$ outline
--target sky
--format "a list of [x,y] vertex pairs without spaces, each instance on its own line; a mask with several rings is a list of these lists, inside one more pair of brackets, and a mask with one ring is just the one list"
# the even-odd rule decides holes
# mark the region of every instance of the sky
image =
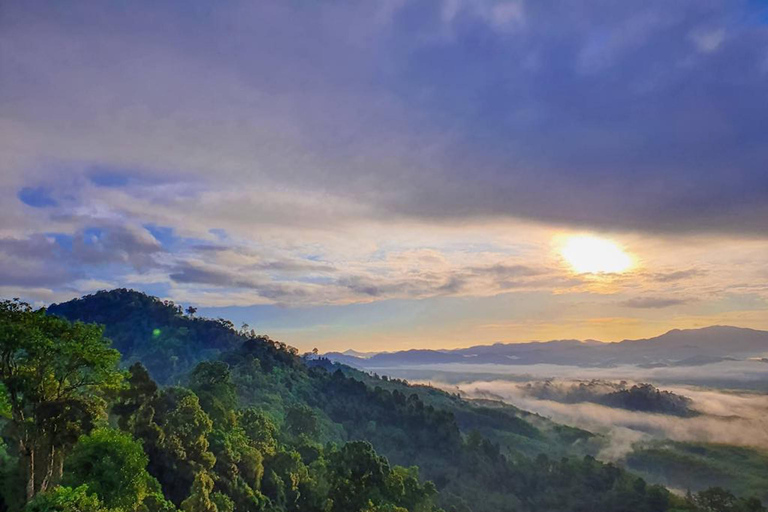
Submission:
[[724,324],[768,330],[768,2],[752,0],[650,0],[645,2],[517,0],[469,0],[146,2],[49,2],[6,0],[0,10],[0,297],[21,297],[40,306],[115,287],[129,287],[198,308],[201,315],[230,318],[302,349],[379,351],[563,338],[613,340],[651,336],[672,329]]

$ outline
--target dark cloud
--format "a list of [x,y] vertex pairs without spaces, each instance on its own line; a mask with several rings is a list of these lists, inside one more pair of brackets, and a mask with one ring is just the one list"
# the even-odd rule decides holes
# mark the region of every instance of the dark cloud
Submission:
[[[267,2],[223,4],[205,15],[187,16],[184,3],[126,13],[107,4],[87,3],[71,12],[17,5],[6,13],[7,52],[0,57],[26,72],[9,74],[20,83],[1,83],[2,88],[23,97],[51,97],[48,83],[72,105],[71,119],[88,115],[85,124],[134,104],[154,114],[142,121],[169,139],[148,154],[165,149],[162,168],[175,159],[181,167],[189,154],[208,154],[208,161],[235,160],[228,177],[236,183],[250,183],[256,161],[282,189],[319,191],[370,206],[376,214],[450,220],[472,217],[518,217],[562,224],[659,232],[712,231],[768,234],[768,172],[768,133],[763,126],[768,114],[768,31],[761,2],[721,1],[573,2],[553,0],[516,2],[504,9],[487,2],[402,2],[398,7],[376,2],[308,7],[302,3]],[[118,165],[91,170],[90,181],[101,187],[125,187],[132,179]],[[45,50],[51,66],[20,61],[12,49]],[[23,42],[30,19],[50,30],[32,49]],[[114,94],[90,93],[78,85],[97,70],[99,81]],[[179,114],[179,126],[195,121],[209,132],[180,130],[163,116]],[[22,120],[37,119],[17,104],[10,114]],[[71,89],[52,72],[81,77]],[[95,59],[86,43],[104,43]],[[30,201],[50,206],[50,198],[31,195]],[[89,19],[98,19],[98,30],[83,30]],[[69,52],[59,55],[56,41]]]
[[57,256],[60,252],[59,247],[54,238],[46,236],[42,234],[35,234],[25,238],[0,238],[0,253],[27,260],[32,259],[51,259]]
[[68,269],[59,267],[46,267],[38,265],[24,264],[26,265],[8,264],[4,262],[1,266],[0,271],[0,286],[39,287],[54,287],[67,284],[81,276],[72,272]]
[[281,260],[264,261],[253,266],[257,269],[290,273],[309,273],[314,272],[331,273],[337,270],[334,266],[307,260],[294,260],[285,259]]
[[163,251],[161,244],[145,228],[122,225],[107,225],[96,228],[89,228],[79,233],[73,240],[73,258],[80,263],[89,264],[127,263],[137,268],[146,267],[152,265],[154,261],[153,256]]
[[61,286],[81,276],[80,272],[72,269],[67,260],[64,251],[53,238],[40,234],[36,234],[25,238],[0,238],[0,286],[44,287]]
[[[768,116],[766,55],[768,30],[759,22],[758,3],[702,2],[587,3],[525,2],[525,25],[511,34],[495,31],[465,7],[449,25],[451,38],[424,44],[404,43],[399,55],[403,60],[401,80],[431,91],[427,97],[417,96],[419,88],[412,89],[409,98],[450,123],[459,140],[446,149],[437,172],[427,173],[410,194],[393,199],[399,209],[432,218],[480,215],[511,215],[561,223],[657,231],[693,231],[768,232],[768,175],[763,164],[768,156],[768,134],[759,127]],[[399,21],[404,26],[435,24],[440,11],[413,7]],[[720,45],[704,50],[692,42],[693,35],[717,28],[726,33]]]
[[255,286],[255,282],[244,279],[231,272],[219,269],[205,267],[201,265],[195,265],[187,263],[182,263],[174,268],[168,276],[175,282],[189,284],[189,283],[210,285],[215,286],[230,286],[251,288]]
[[375,298],[389,298],[393,296],[417,298],[423,296],[447,294],[456,289],[460,284],[460,280],[454,278],[439,276],[425,272],[415,276],[411,279],[378,277],[365,275],[355,275],[342,277],[338,280],[338,284],[352,292],[353,296]]
[[632,308],[649,309],[659,309],[688,303],[691,300],[676,298],[654,297],[638,297],[636,298],[629,299],[620,303],[623,306]]
[[546,272],[542,269],[539,269],[524,265],[511,265],[498,264],[494,265],[481,267],[473,267],[469,269],[469,272],[480,275],[489,275],[500,280],[505,279],[525,277],[540,275]]
[[705,274],[705,271],[698,269],[688,269],[679,271],[665,272],[652,274],[651,278],[656,281],[661,282],[672,282],[701,276]]
[[[371,215],[450,221],[469,218],[513,217],[580,226],[660,232],[716,232],[768,234],[768,132],[763,128],[768,115],[768,35],[765,6],[760,2],[717,0],[573,3],[566,0],[530,1],[503,10],[488,2],[364,2],[315,6],[286,2],[231,3],[191,16],[183,3],[126,12],[109,4],[87,2],[66,12],[31,2],[8,7],[0,65],[14,70],[0,88],[19,99],[7,115],[35,134],[50,124],[37,100],[57,97],[55,126],[76,125],[101,140],[103,130],[115,128],[117,138],[98,152],[141,161],[142,168],[177,168],[208,176],[212,189],[226,182],[259,188],[256,178],[268,176],[271,186],[301,194],[307,190],[367,206]],[[91,183],[102,187],[124,187],[131,183],[119,164],[90,172]]]
[[231,270],[187,263],[182,263],[174,267],[168,277],[177,283],[205,285],[217,287],[237,288],[250,290],[262,297],[273,300],[278,303],[295,302],[308,296],[308,291],[299,283],[283,283],[272,281],[265,277],[244,275],[240,272]]
[[192,246],[191,249],[201,252],[213,252],[211,253],[225,252],[230,250],[230,248],[224,245],[213,244],[209,243],[204,243],[202,244],[197,244]]

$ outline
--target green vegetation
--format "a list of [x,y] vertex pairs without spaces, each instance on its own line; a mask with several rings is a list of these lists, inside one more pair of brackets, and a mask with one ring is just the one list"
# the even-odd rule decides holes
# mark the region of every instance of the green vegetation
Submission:
[[551,400],[563,403],[569,403],[591,402],[610,407],[642,412],[662,414],[684,417],[697,416],[697,412],[691,408],[692,402],[690,398],[669,391],[661,390],[650,384],[643,383],[630,386],[625,382],[614,382],[595,379],[577,384],[563,384],[549,380],[533,383],[528,383],[522,388],[526,393],[539,399]]
[[661,442],[634,451],[627,457],[626,464],[632,469],[652,480],[687,489],[702,489],[716,485],[725,487],[742,496],[756,496],[763,500],[768,500],[768,454],[757,449],[719,444],[670,442]]
[[[573,455],[584,451],[592,436],[576,429],[560,428],[512,407],[470,402],[437,390],[364,374],[323,360],[307,362],[294,349],[223,321],[194,318],[176,305],[124,289],[97,294],[43,311],[10,300],[0,306],[0,376],[8,405],[2,433],[6,448],[0,459],[0,510],[24,511],[221,512],[276,511],[297,512],[564,511],[652,512],[674,510],[733,512],[764,510],[759,502],[743,500],[717,489],[684,500],[623,470],[588,456],[560,457],[547,444],[569,445]],[[119,356],[102,333],[113,339],[129,369],[119,370]],[[103,322],[105,329],[83,322]]]

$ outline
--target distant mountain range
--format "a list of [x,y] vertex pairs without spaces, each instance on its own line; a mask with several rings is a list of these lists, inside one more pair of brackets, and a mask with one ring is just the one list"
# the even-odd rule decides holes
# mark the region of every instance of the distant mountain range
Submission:
[[592,367],[608,367],[629,364],[650,368],[669,366],[698,366],[733,359],[742,359],[759,357],[768,352],[768,331],[764,331],[727,326],[712,326],[707,328],[685,330],[675,329],[657,337],[606,343],[593,340],[556,340],[544,342],[510,343],[499,343],[452,350],[431,350],[421,349],[387,353],[363,354],[347,351],[343,353],[333,352],[324,355],[331,360],[358,367],[371,368],[441,364],[493,364],[516,365],[551,364]]

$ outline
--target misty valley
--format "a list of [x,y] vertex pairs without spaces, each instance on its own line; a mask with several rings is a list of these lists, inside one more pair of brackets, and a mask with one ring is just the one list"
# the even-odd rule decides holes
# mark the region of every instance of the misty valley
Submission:
[[[222,318],[207,319],[172,302],[127,289],[117,289],[38,309],[18,300],[4,301],[0,310],[0,379],[3,385],[0,491],[2,510],[82,512],[123,511],[195,512],[278,511],[356,512],[643,511],[757,512],[768,498],[768,449],[764,418],[768,403],[753,374],[745,374],[743,388],[701,384],[701,371],[713,382],[738,377],[727,365],[748,364],[762,368],[768,333],[727,329],[684,333],[687,359],[680,367],[672,356],[631,369],[606,345],[617,362],[578,367],[550,363],[516,364],[427,362],[427,352],[392,354],[299,354],[298,350]],[[741,348],[715,362],[701,360],[692,366],[689,352],[712,352],[714,335],[731,335],[728,346]],[[467,349],[486,352],[531,351],[531,346],[500,345]],[[663,369],[677,384],[663,384],[652,376]],[[688,383],[684,374],[669,370],[696,367]],[[435,358],[452,357],[451,351],[437,352]],[[547,352],[563,343],[535,348]]]
[[513,406],[532,422],[553,422],[589,432],[587,436],[561,449],[563,453],[587,453],[601,460],[614,461],[654,483],[660,483],[679,493],[718,485],[768,499],[768,369],[764,356],[768,348],[768,332],[719,326],[685,331],[675,330],[653,339],[629,340],[610,344],[572,340],[516,344],[500,344],[452,350],[417,350],[389,353],[328,353],[325,357],[366,371],[406,380],[412,384],[436,388],[487,404],[502,403]]

